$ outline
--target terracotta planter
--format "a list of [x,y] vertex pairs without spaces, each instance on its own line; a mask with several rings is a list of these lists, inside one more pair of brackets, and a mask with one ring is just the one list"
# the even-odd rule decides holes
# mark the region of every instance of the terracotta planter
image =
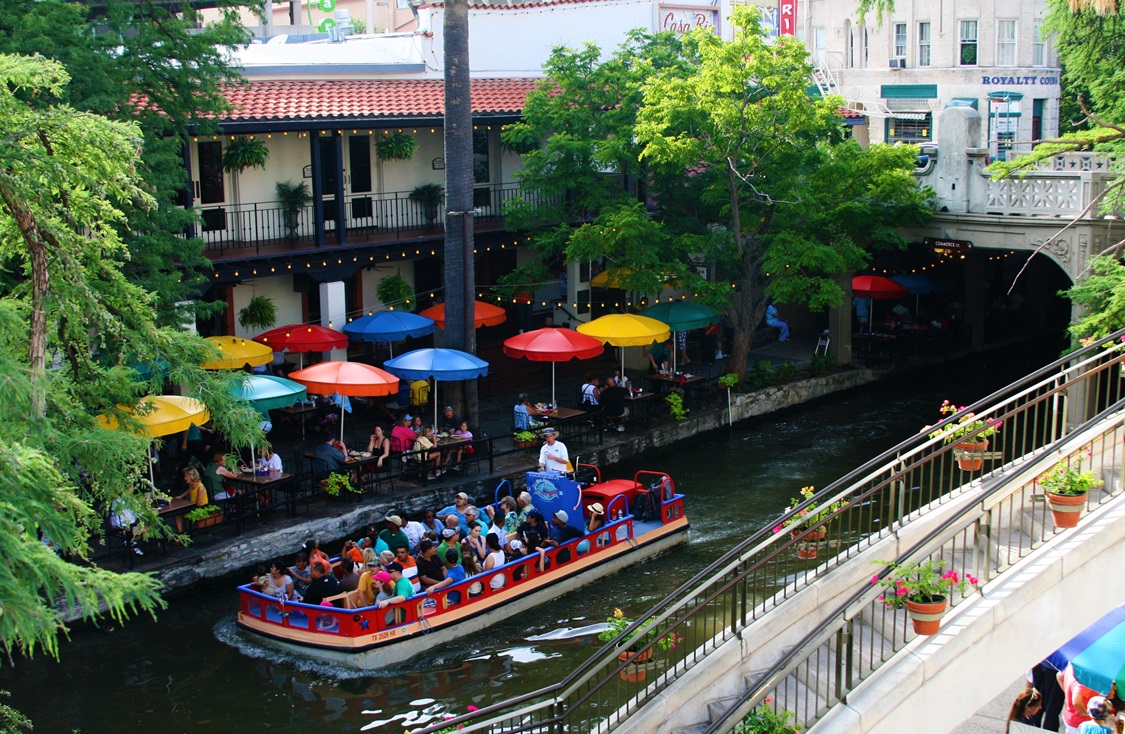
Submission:
[[636,682],[645,681],[647,674],[647,670],[639,664],[649,660],[652,656],[652,650],[650,649],[640,653],[622,652],[618,653],[618,659],[623,662],[627,663],[626,668],[620,672],[620,677],[627,682]]
[[1060,528],[1072,528],[1077,526],[1087,500],[1087,493],[1076,495],[1061,495],[1047,492],[1047,497],[1055,525]]
[[195,521],[194,526],[195,529],[202,529],[220,524],[223,519],[223,513],[221,512],[203,519]]
[[[956,444],[955,448],[962,451],[970,453],[979,453],[987,450],[989,443],[987,439],[982,439],[978,441],[967,441]],[[958,458],[957,461],[959,468],[965,471],[979,471],[983,466],[983,458],[979,459],[975,458]]]
[[827,532],[825,528],[821,527],[816,529],[803,532],[798,530],[792,531],[791,536],[799,540],[796,553],[798,558],[804,560],[809,560],[818,558],[819,545],[827,537]]
[[536,442],[534,441],[525,441],[513,440],[514,448],[519,450],[531,448],[535,446]]
[[917,635],[933,635],[939,631],[940,624],[948,606],[948,600],[945,596],[929,603],[906,601],[906,607]]

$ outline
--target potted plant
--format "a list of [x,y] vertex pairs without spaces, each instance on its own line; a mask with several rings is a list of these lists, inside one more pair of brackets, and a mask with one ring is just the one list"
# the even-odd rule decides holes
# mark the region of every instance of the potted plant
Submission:
[[343,490],[357,494],[362,494],[362,489],[352,485],[347,474],[334,472],[329,474],[327,478],[322,480],[321,485],[325,492],[332,497],[338,496]]
[[[820,545],[827,535],[827,530],[824,526],[814,527],[848,504],[845,500],[841,500],[824,507],[818,507],[818,503],[814,501],[795,515],[785,519],[773,529],[774,534],[789,528],[791,537],[804,541],[797,544],[797,557],[805,560],[817,558]],[[801,487],[799,492],[800,496],[791,499],[788,510],[792,510],[813,497],[816,489],[812,486]]]
[[[735,734],[793,734],[800,731],[801,727],[789,721],[794,714],[786,709],[775,711],[766,705],[761,705],[749,713],[733,730]],[[772,697],[766,697],[763,703],[768,704],[773,702]]]
[[665,402],[668,406],[670,413],[674,420],[681,421],[686,420],[687,414],[691,411],[683,406],[683,395],[673,390],[664,398]]
[[438,210],[445,189],[438,183],[428,183],[417,186],[408,196],[410,200],[420,205],[430,226],[434,224],[438,215]]
[[883,586],[887,591],[880,599],[890,608],[906,608],[917,634],[922,635],[936,634],[949,602],[948,596],[955,590],[964,595],[969,586],[978,586],[979,580],[966,572],[963,577],[949,567],[945,561],[930,559],[920,563],[914,562],[899,564],[889,561],[873,561],[889,568],[884,576],[876,575],[872,578],[872,584]]
[[186,513],[184,518],[189,522],[191,522],[196,529],[201,529],[222,523],[223,518],[223,513],[222,508],[215,504],[208,504],[196,508]]
[[[640,652],[636,653],[626,650],[619,653],[618,659],[629,664],[629,667],[621,672],[621,677],[630,682],[644,681],[647,671],[638,665],[650,659],[652,655],[652,648]],[[603,642],[615,641],[635,621],[625,616],[620,608],[615,608],[612,616],[607,619],[607,628],[598,634],[598,639]],[[656,630],[652,628],[654,621],[651,617],[645,624],[639,627],[623,639],[617,641],[617,648],[627,648],[633,642],[643,644],[656,637]],[[654,647],[665,651],[675,649],[680,638],[677,633],[662,635],[654,642]]]
[[409,282],[399,274],[383,277],[376,286],[376,295],[383,304],[393,309],[401,309],[407,311],[413,311],[412,301],[414,294],[413,289]]
[[536,433],[529,430],[522,430],[513,433],[513,444],[516,449],[525,449],[533,447],[536,444],[538,437]]
[[1046,493],[1055,525],[1060,528],[1069,528],[1076,527],[1086,502],[1089,491],[1100,486],[1103,482],[1096,477],[1091,470],[1083,470],[1083,452],[1087,458],[1091,455],[1091,449],[1088,445],[1079,455],[1073,466],[1063,459],[1036,480]]
[[221,163],[224,170],[232,175],[232,191],[236,211],[240,205],[240,174],[250,168],[256,168],[265,169],[269,158],[269,149],[263,141],[251,139],[246,136],[238,136],[223,147]]
[[375,149],[379,158],[383,160],[410,160],[416,151],[417,145],[415,138],[402,132],[395,132],[381,138],[375,142]]
[[275,187],[277,199],[281,205],[283,220],[289,242],[296,242],[301,211],[312,202],[312,197],[307,184],[303,181],[296,184],[290,181],[276,182]]
[[[956,449],[962,453],[957,459],[959,467],[965,471],[979,471],[983,465],[983,457],[977,458],[972,455],[987,451],[990,437],[996,434],[1002,425],[1002,421],[991,419],[981,419],[971,412],[965,414],[956,422],[929,434],[929,438],[941,438],[944,444],[954,443]],[[952,415],[965,410],[965,406],[959,407],[945,399],[939,409],[943,415]]]
[[239,324],[247,329],[267,329],[275,325],[277,316],[277,307],[270,297],[254,295],[244,308],[240,309],[238,316]]

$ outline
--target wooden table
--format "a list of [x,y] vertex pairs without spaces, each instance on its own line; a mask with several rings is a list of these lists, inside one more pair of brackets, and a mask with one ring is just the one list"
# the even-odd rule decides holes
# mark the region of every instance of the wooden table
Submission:
[[654,411],[656,393],[651,391],[645,391],[638,394],[630,394],[624,401],[625,405],[629,412],[627,420],[629,422],[648,421]]
[[552,411],[550,417],[555,420],[562,421],[569,421],[586,415],[587,411],[563,407],[558,407]]
[[315,414],[317,409],[315,404],[311,405],[302,404],[301,406],[292,406],[275,409],[280,414],[300,420],[302,442],[305,438],[305,426],[309,415]]
[[[681,385],[681,377],[665,375],[646,375],[645,379],[650,380],[662,389],[656,391],[658,392],[665,391],[673,387]],[[705,381],[707,378],[701,375],[684,375],[682,384],[685,388],[689,385]]]
[[[272,472],[265,474],[240,472],[236,478],[225,478],[227,482],[240,487],[243,491],[234,495],[229,501],[233,509],[232,515],[237,527],[243,518],[251,514],[264,514],[267,506],[261,505],[262,495],[267,492],[287,493],[297,489],[296,474]],[[286,500],[291,518],[295,516],[295,503]]]

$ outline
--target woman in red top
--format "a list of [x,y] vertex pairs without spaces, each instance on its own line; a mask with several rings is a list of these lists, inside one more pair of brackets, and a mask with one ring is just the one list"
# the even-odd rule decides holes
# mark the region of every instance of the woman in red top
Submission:
[[1074,676],[1073,666],[1069,663],[1064,671],[1057,673],[1057,679],[1065,697],[1061,717],[1066,726],[1066,734],[1077,734],[1078,728],[1082,723],[1091,719],[1087,711],[1086,703],[1092,698],[1101,694],[1079,683]]
[[326,570],[331,570],[332,566],[331,562],[327,555],[320,550],[316,539],[310,538],[304,544],[303,548],[308,555],[308,562],[310,566],[319,561],[323,563]]

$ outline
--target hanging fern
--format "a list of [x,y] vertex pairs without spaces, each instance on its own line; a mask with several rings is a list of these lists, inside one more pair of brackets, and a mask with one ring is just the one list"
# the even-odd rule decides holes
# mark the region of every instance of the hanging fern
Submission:
[[417,142],[414,137],[401,132],[395,132],[376,141],[375,147],[378,157],[383,160],[411,160],[417,148]]
[[259,140],[252,140],[244,136],[239,136],[224,147],[222,155],[222,166],[226,172],[238,173],[250,168],[256,168],[265,169],[269,156],[269,151],[265,143]]
[[277,318],[277,307],[270,297],[256,295],[252,297],[245,307],[240,309],[238,317],[240,324],[247,329],[267,329],[275,325]]
[[408,311],[413,311],[415,307],[413,287],[402,276],[396,274],[381,279],[376,288],[376,294],[381,302],[393,308]]

